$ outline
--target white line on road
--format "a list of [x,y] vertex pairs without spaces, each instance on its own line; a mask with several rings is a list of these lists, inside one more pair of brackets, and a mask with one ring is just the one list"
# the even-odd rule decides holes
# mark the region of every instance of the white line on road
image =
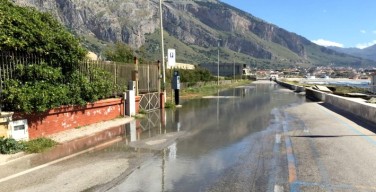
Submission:
[[283,192],[284,190],[283,186],[277,185],[275,185],[274,188],[274,192]]
[[37,170],[44,168],[49,166],[63,161],[77,156],[93,150],[104,147],[108,145],[110,145],[114,143],[122,140],[122,138],[118,138],[108,142],[98,145],[77,153],[58,159],[54,161],[49,162],[45,164],[39,165],[41,166],[34,167],[30,169],[14,174],[4,178],[0,179],[0,183],[4,182],[17,177],[24,175]]
[[278,144],[282,143],[281,142],[281,134],[276,134],[275,138],[275,142]]

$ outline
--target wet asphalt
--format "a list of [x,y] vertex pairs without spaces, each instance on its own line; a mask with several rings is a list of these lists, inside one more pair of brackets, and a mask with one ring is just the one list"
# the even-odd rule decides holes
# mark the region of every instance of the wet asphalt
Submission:
[[[325,105],[308,101],[300,94],[284,89],[273,83],[267,81],[260,83],[219,92],[211,97],[182,101],[183,107],[172,110],[150,112],[145,119],[138,120],[92,137],[60,149],[18,160],[5,165],[0,165],[0,191],[271,191],[275,192],[286,191],[376,191],[376,178],[373,174],[376,170],[376,151],[374,125],[368,124]],[[97,143],[99,139],[103,144],[93,147],[87,143]]]

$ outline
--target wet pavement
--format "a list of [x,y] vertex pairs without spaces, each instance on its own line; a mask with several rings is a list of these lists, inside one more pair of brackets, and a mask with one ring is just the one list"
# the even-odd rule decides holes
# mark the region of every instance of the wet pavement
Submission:
[[[266,82],[262,84],[254,84],[220,92],[216,95],[193,100],[181,101],[183,107],[172,110],[154,111],[147,114],[147,118],[138,120],[106,131],[90,137],[67,144],[48,152],[16,161],[2,167],[0,191],[45,191],[49,190],[60,191],[173,191],[274,191],[278,186],[274,183],[281,183],[281,187],[288,189],[288,171],[286,155],[279,152],[287,149],[281,145],[281,140],[276,147],[276,135],[284,131],[280,119],[280,110],[288,106],[292,106],[306,102],[304,96],[283,89],[271,82]],[[17,185],[20,179],[27,181],[21,185]],[[58,160],[63,157],[63,161]]]
[[288,191],[376,191],[376,167],[374,163],[376,159],[376,126],[355,118],[324,104],[306,101],[305,97],[280,87],[267,81],[221,92],[215,95],[198,99],[182,101],[183,107],[172,110],[153,111],[147,114],[147,118],[137,120],[61,145],[54,149],[41,154],[31,155],[0,165],[0,191],[157,191],[271,191],[275,192]]
[[[281,159],[278,163],[287,165],[282,156],[273,156],[273,150],[276,132],[282,130],[271,111],[275,109],[304,102],[305,98],[292,92],[280,89],[278,85],[269,83],[241,87],[219,93],[213,96],[183,102],[183,108],[179,108],[173,111],[167,111],[165,124],[161,126],[162,133],[176,134],[180,132],[185,132],[162,148],[154,158],[146,162],[123,181],[110,188],[110,191],[259,191],[274,190],[275,182],[269,180],[276,180],[276,158]],[[150,137],[156,143],[163,142],[162,138],[155,137],[152,130],[158,131],[159,127],[146,131],[142,134]],[[153,144],[148,145],[141,141],[139,144],[133,142],[132,146],[149,149],[155,149]],[[288,183],[285,175],[283,183]],[[284,172],[287,173],[286,166]]]

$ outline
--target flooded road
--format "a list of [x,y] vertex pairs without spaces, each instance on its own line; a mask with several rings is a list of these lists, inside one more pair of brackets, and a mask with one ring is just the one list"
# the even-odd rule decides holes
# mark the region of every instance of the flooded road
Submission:
[[286,107],[296,105],[305,102],[305,97],[284,89],[273,83],[266,81],[260,84],[253,84],[219,92],[215,95],[199,99],[187,100],[182,102],[183,107],[171,110],[154,111],[147,114],[147,118],[139,119],[128,124],[113,128],[86,138],[64,144],[48,152],[23,158],[5,165],[0,165],[1,171],[0,191],[276,191],[289,188],[289,173],[284,144],[281,140],[281,135],[284,130],[283,122],[286,118],[281,111]]
[[47,191],[69,192],[74,191],[133,191],[207,191],[211,192],[236,191],[268,191],[272,192],[293,191],[376,191],[376,168],[373,163],[376,159],[376,137],[375,133],[376,125],[366,123],[354,117],[347,117],[337,110],[322,103],[306,102],[305,97],[267,81],[258,83],[221,92],[216,95],[182,102],[183,107],[171,110],[153,111],[147,114],[147,118],[141,119],[63,144],[44,153],[25,156],[5,164],[0,164],[0,191],[42,192]]
[[[281,89],[277,84],[256,84],[221,92],[214,96],[191,100],[183,102],[183,108],[179,108],[172,111],[167,111],[165,124],[162,120],[162,134],[166,133],[174,135],[183,132],[179,137],[161,148],[160,152],[149,161],[145,162],[141,167],[137,169],[124,180],[117,183],[110,191],[257,191],[257,189],[264,191],[270,188],[273,192],[274,184],[270,186],[269,177],[273,171],[273,149],[276,132],[281,131],[272,125],[273,117],[272,111],[279,108],[304,102],[305,98],[289,91]],[[131,145],[134,147],[155,149],[152,138],[147,146],[144,141]],[[153,135],[151,129],[142,134],[148,137]],[[153,140],[155,144],[167,141],[161,138]]]

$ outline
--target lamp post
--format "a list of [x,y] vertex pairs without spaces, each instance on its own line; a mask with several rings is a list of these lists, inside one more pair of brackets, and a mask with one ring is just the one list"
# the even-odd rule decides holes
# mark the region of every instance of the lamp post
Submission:
[[218,43],[217,50],[218,48],[217,52],[218,50],[217,56],[217,60],[218,58],[217,63],[217,85],[219,85],[219,52],[220,40],[222,39],[218,39]]
[[163,86],[164,98],[164,102],[166,102],[166,86],[165,69],[165,58],[164,47],[164,43],[163,26],[163,18],[162,1],[164,0],[159,0],[160,16],[160,20],[161,36],[161,41],[162,57],[162,70]]
[[[233,76],[235,82],[235,57],[234,57],[233,70]],[[233,55],[236,56],[236,54]]]

